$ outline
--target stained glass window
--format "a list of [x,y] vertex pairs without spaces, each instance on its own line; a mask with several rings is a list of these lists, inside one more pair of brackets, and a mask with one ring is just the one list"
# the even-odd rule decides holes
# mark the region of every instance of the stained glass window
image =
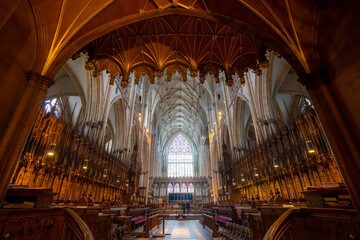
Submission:
[[193,183],[190,183],[188,187],[188,192],[193,193],[194,193],[194,187]]
[[187,191],[187,187],[186,183],[183,183],[181,187],[181,192],[186,193]]
[[176,183],[174,187],[174,193],[179,193],[180,191],[180,187],[179,183]]
[[59,117],[60,113],[60,105],[59,107],[58,99],[57,98],[53,98],[53,99],[46,100],[44,106],[46,113],[49,113],[53,111],[56,116]]
[[169,148],[168,161],[168,177],[192,177],[193,175],[193,164],[192,151],[191,147],[189,143],[183,135],[180,134],[176,137],[175,137],[171,144]]
[[173,193],[173,186],[170,182],[168,185],[168,191],[166,192],[170,193]]

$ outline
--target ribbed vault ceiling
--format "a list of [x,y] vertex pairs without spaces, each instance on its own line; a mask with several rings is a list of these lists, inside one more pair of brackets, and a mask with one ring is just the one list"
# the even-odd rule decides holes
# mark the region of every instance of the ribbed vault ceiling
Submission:
[[[158,85],[154,89],[155,98],[154,100],[155,104],[153,108],[153,123],[155,128],[160,135],[160,141],[165,145],[166,140],[179,132],[183,133],[193,140],[195,144],[198,144],[199,139],[201,139],[201,132],[207,124],[207,117],[206,110],[208,103],[208,93],[200,83],[198,77],[192,78],[189,74],[184,76],[177,72],[171,75],[171,81],[162,81],[162,83],[160,78]],[[165,78],[168,73],[166,71],[164,78]]]
[[118,29],[91,42],[85,49],[89,56],[87,68],[94,70],[94,76],[107,69],[112,79],[121,75],[121,87],[128,87],[130,74],[134,71],[137,84],[142,79],[148,79],[152,85],[153,96],[152,117],[153,131],[159,134],[161,144],[166,144],[167,140],[180,132],[192,139],[194,144],[198,145],[208,123],[207,111],[212,105],[209,88],[205,89],[204,84],[206,78],[215,77],[215,81],[219,82],[218,75],[220,70],[224,71],[226,83],[229,87],[233,85],[232,74],[236,72],[240,77],[247,68],[257,69],[264,59],[267,48],[260,40],[251,35],[220,21],[182,15],[168,15],[134,23]]

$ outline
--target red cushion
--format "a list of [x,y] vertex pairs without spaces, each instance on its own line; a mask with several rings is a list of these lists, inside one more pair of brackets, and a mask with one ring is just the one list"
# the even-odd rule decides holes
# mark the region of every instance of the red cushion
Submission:
[[238,219],[242,219],[242,216],[238,216]]
[[140,217],[133,219],[132,218],[132,222],[136,223],[141,221],[147,218],[145,215],[144,217]]
[[231,220],[231,219],[219,216],[216,216],[214,217],[222,221],[230,222]]

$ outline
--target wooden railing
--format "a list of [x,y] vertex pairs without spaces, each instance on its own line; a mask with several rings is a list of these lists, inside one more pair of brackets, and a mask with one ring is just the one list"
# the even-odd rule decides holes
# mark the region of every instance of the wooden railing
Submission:
[[264,239],[269,240],[274,240],[281,239],[284,235],[286,231],[288,231],[292,224],[291,220],[292,220],[294,216],[292,213],[296,210],[298,210],[298,208],[289,208],[288,210],[275,221],[265,234]]
[[[309,208],[293,207],[295,208],[290,208],[286,211],[270,226],[263,239],[266,240],[277,240],[284,239],[301,240],[305,239],[322,240],[339,240],[360,239],[360,219],[355,210],[318,208]],[[252,230],[256,232],[256,229]]]
[[27,239],[31,239],[38,240],[42,239],[61,240],[95,240],[90,229],[78,215],[70,209],[15,209],[13,210],[0,210],[0,239],[22,240]]
[[65,216],[66,220],[65,223],[68,227],[68,228],[72,230],[72,232],[76,234],[76,238],[74,239],[85,240],[94,240],[93,234],[88,226],[80,217],[80,216],[70,209],[66,208],[65,210],[67,213]]

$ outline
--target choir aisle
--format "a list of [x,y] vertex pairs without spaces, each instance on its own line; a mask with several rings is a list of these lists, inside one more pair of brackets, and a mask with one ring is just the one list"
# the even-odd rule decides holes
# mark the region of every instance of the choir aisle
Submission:
[[[170,234],[172,235],[168,235],[164,238],[150,238],[154,240],[157,239],[172,239],[193,240],[197,239],[202,240],[209,240],[213,239],[208,231],[202,227],[202,226],[199,222],[199,220],[185,220],[181,221],[177,220],[167,220],[165,224],[165,233]],[[160,226],[156,233],[157,234],[163,233],[162,232],[162,224],[160,224]]]

